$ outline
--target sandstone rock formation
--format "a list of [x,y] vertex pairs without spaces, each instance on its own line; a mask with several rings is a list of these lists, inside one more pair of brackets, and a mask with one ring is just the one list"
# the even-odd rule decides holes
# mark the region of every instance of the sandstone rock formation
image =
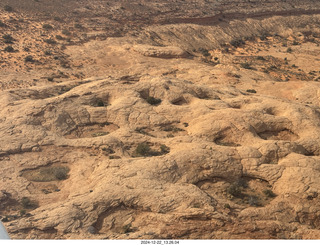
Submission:
[[[18,85],[9,80],[8,76],[3,70],[2,77],[6,77],[1,90],[0,147],[0,210],[3,222],[12,238],[23,239],[266,239],[319,239],[320,150],[319,63],[317,56],[320,52],[319,15],[312,15],[235,20],[226,25],[206,26],[192,23],[148,26],[135,35],[88,41],[81,45],[77,44],[64,47],[63,54],[70,67],[62,67],[60,73],[51,80],[40,79]],[[21,72],[33,68],[27,76],[48,74],[44,64],[33,63],[21,66]],[[304,10],[319,9],[306,4]],[[49,63],[55,58],[47,57]]]

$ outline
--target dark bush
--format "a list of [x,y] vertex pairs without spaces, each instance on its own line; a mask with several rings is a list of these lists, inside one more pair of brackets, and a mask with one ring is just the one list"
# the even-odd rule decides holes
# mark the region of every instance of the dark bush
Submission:
[[247,89],[246,92],[251,93],[256,93],[256,90],[252,89]]
[[263,192],[266,196],[271,198],[276,197],[276,195],[272,190],[268,189],[264,190]]
[[54,39],[50,38],[51,39],[45,39],[44,41],[49,44],[52,44],[53,45],[57,43]]
[[29,56],[26,56],[24,60],[26,61],[24,62],[34,62],[33,56],[31,55],[27,55]]
[[251,64],[247,62],[243,63],[241,63],[240,66],[245,69],[252,69]]
[[4,51],[9,52],[14,52],[15,51],[13,47],[12,46],[9,46],[5,47]]
[[289,53],[293,52],[292,48],[289,47],[289,48],[285,51]]
[[6,24],[0,20],[0,27],[6,27]]
[[260,199],[256,196],[249,196],[248,198],[248,202],[250,206],[256,206],[254,207],[261,206]]
[[69,36],[71,35],[71,32],[65,29],[64,30],[63,29],[61,33],[64,35]]
[[24,209],[31,209],[36,207],[37,205],[36,206],[35,202],[31,201],[30,198],[26,197],[23,197],[21,200],[21,204]]
[[231,185],[227,188],[227,193],[235,197],[242,197],[242,191],[240,187],[241,186],[239,186],[235,183]]
[[57,40],[64,40],[64,39],[61,35],[57,35],[55,36]]
[[4,8],[4,10],[8,12],[12,12],[13,10],[13,8],[11,6],[7,5],[5,5]]
[[146,101],[151,105],[157,105],[161,103],[161,99],[158,99],[150,96],[146,98]]
[[5,43],[10,44],[8,43],[13,43],[14,39],[10,34],[6,34],[2,36],[4,40]]
[[236,48],[241,46],[245,44],[245,42],[241,39],[237,39],[233,40],[229,43]]
[[53,26],[49,24],[44,24],[43,23],[42,28],[48,30],[53,29]]
[[139,156],[149,156],[151,154],[151,150],[150,146],[146,143],[140,143],[137,147],[135,151],[136,155]]

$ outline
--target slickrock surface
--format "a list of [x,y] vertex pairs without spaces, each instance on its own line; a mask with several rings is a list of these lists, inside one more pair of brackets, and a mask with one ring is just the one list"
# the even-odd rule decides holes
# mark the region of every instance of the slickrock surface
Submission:
[[[17,52],[2,52],[0,111],[0,215],[11,237],[17,239],[320,239],[320,215],[320,147],[320,72],[319,67],[320,41],[318,4],[311,1],[292,1],[304,14],[297,12],[283,16],[269,16],[235,19],[212,25],[190,21],[189,15],[177,10],[186,19],[182,22],[150,25],[121,37],[100,38],[98,33],[95,38],[82,40],[76,31],[69,41],[58,38],[56,45],[37,40],[38,34],[27,35],[27,30],[34,28],[46,38],[55,36],[63,30],[59,23],[51,30],[39,31],[43,23],[37,25],[32,19],[24,22],[26,29],[15,33],[13,45]],[[245,12],[246,4],[239,1],[241,12],[267,15],[264,6],[256,3],[257,8]],[[23,13],[1,13],[9,33],[11,22],[6,21]],[[218,1],[196,1],[202,6]],[[30,53],[34,56],[32,61],[23,60]],[[286,4],[278,3],[286,11],[291,10]],[[29,51],[24,49],[26,42],[30,42]],[[39,52],[48,49],[46,56]],[[30,14],[26,7],[24,15]],[[268,1],[267,5],[279,1]],[[12,5],[20,3],[13,0]]]

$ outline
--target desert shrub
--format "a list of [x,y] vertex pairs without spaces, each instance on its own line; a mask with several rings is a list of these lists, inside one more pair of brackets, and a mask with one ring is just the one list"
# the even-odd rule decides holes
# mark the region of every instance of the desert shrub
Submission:
[[252,89],[247,89],[246,92],[251,93],[256,93],[256,90]]
[[208,57],[210,56],[210,54],[208,50],[203,48],[200,48],[199,50],[202,54],[203,56]]
[[240,178],[233,184],[235,184],[240,187],[247,188],[248,186],[248,184],[246,180],[242,178]]
[[24,216],[26,214],[26,210],[25,209],[21,209],[20,212],[20,216]]
[[54,171],[54,175],[56,179],[60,180],[64,180],[68,178],[68,174],[69,170],[68,168],[55,168]]
[[293,46],[299,45],[299,42],[295,41],[293,41],[292,45],[295,45]]
[[57,35],[55,36],[57,40],[64,40],[64,39],[61,35]]
[[267,33],[262,33],[260,37],[260,40],[263,41],[267,39],[267,37],[271,34]]
[[106,132],[95,132],[97,133],[93,133],[92,136],[93,137],[99,137],[104,136],[110,133]]
[[262,56],[257,56],[257,60],[265,61],[265,58]]
[[21,200],[21,204],[24,209],[30,209],[35,207],[36,205],[33,201],[29,200],[31,199],[27,197],[23,197]]
[[293,52],[292,48],[289,47],[286,51],[288,53],[289,53]]
[[276,196],[276,195],[272,190],[268,189],[267,189],[262,192],[268,197],[272,198]]
[[260,199],[256,196],[253,195],[248,197],[248,202],[250,206],[256,206],[254,207],[261,206]]
[[4,40],[5,43],[10,44],[8,43],[13,43],[14,39],[10,34],[6,34],[2,36]]
[[243,62],[245,63],[241,63],[240,66],[245,69],[252,69],[251,64],[247,62]]
[[157,105],[161,103],[161,99],[158,99],[150,96],[146,98],[146,101],[151,105]]
[[64,35],[69,36],[71,35],[71,32],[65,29],[60,32]]
[[241,39],[234,39],[236,40],[232,40],[230,43],[232,46],[236,48],[241,46],[245,44],[245,42]]
[[44,53],[46,56],[52,55],[51,51],[49,50],[45,50]]
[[235,197],[242,197],[242,191],[240,186],[239,186],[235,183],[231,184],[227,189],[227,193]]
[[132,232],[131,224],[126,224],[128,225],[124,225],[122,228],[123,233],[127,233]]
[[5,5],[4,8],[4,10],[8,12],[12,12],[13,11],[13,7],[9,6],[10,5]]
[[44,24],[43,23],[42,28],[48,30],[53,29],[53,26],[49,24]]
[[5,27],[7,25],[5,23],[0,20],[0,27]]
[[75,28],[82,29],[83,27],[81,24],[77,23],[74,25]]
[[4,51],[9,52],[14,52],[15,51],[13,47],[12,46],[9,46],[5,47]]
[[231,209],[231,206],[228,204],[224,204],[224,208],[229,209]]
[[163,144],[160,146],[160,152],[163,154],[169,153],[170,152],[170,148],[167,146]]
[[31,55],[29,55],[25,57],[24,61],[27,62],[34,62],[33,56]]
[[43,41],[49,44],[52,44],[53,45],[57,43],[54,39],[50,38],[48,39],[46,39]]
[[59,22],[63,20],[59,17],[57,16],[56,16],[53,18],[54,20]]
[[146,143],[142,143],[138,144],[138,145],[135,151],[135,152],[137,156],[147,156],[151,154],[151,150],[150,146]]

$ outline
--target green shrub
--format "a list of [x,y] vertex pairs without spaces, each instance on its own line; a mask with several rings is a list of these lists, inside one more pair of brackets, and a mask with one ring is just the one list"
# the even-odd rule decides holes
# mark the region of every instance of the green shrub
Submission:
[[160,146],[160,152],[163,154],[169,153],[170,152],[170,148],[167,146],[163,144]]
[[64,40],[64,39],[61,35],[57,35],[55,36],[57,40]]
[[126,224],[128,225],[124,225],[122,228],[123,233],[128,233],[133,231],[131,227],[131,224]]
[[5,43],[10,44],[8,43],[13,43],[14,39],[10,34],[6,34],[2,36],[4,40]]
[[136,155],[139,156],[149,156],[151,152],[151,150],[150,146],[146,143],[140,143],[137,147],[135,151]]
[[13,11],[13,7],[9,6],[10,5],[5,5],[4,8],[4,10],[8,12],[12,12]]
[[71,32],[65,29],[64,30],[63,29],[61,33],[64,35],[69,36],[71,35]]
[[271,198],[276,197],[276,195],[272,190],[268,189],[264,190],[263,192],[267,197]]
[[253,195],[248,197],[248,202],[250,206],[256,206],[254,207],[261,206],[261,204],[260,199],[256,196]]
[[5,47],[4,51],[9,52],[14,52],[15,51],[13,47],[12,46],[9,46]]
[[241,39],[237,39],[233,40],[229,43],[236,48],[241,46],[245,44],[245,42]]
[[48,39],[46,39],[43,41],[49,44],[52,44],[53,45],[57,43],[54,39],[50,38]]
[[231,184],[227,189],[227,193],[235,197],[242,197],[242,191],[240,187],[241,186],[239,186],[235,183]]
[[241,63],[240,66],[245,69],[252,69],[251,64],[247,62],[243,62],[245,63]]
[[29,56],[26,56],[24,60],[26,61],[24,62],[34,62],[33,56],[31,55],[27,55]]
[[82,29],[83,27],[81,24],[77,23],[74,25],[75,28]]
[[246,92],[251,93],[256,93],[256,90],[252,89],[247,89]]
[[288,53],[289,53],[293,52],[292,48],[289,47],[286,51]]
[[6,27],[6,24],[0,20],[0,27]]
[[146,98],[146,101],[151,105],[157,105],[161,103],[161,99],[158,99],[150,96]]
[[21,204],[24,209],[29,209],[35,207],[35,203],[30,200],[31,199],[27,197],[23,197],[21,200]]
[[265,61],[266,59],[262,56],[257,56],[257,60]]
[[53,29],[53,26],[49,24],[43,24],[42,27],[44,29],[49,30]]

